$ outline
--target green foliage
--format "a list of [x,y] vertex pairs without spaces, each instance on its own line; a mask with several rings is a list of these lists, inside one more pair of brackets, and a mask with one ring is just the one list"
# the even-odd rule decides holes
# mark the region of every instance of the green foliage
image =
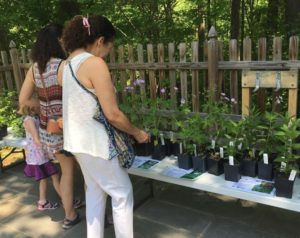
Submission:
[[277,146],[278,148],[278,156],[275,161],[280,163],[283,162],[287,165],[283,169],[280,165],[278,168],[279,172],[290,173],[293,169],[297,170],[298,168],[296,164],[296,162],[300,157],[299,155],[295,154],[295,150],[296,150],[300,149],[300,143],[299,143],[295,141],[300,135],[299,127],[300,125],[300,119],[290,118],[289,114],[287,112],[284,118],[285,120],[284,122],[281,126],[275,133],[276,138],[278,138],[281,143]]
[[6,125],[12,128],[16,136],[20,136],[20,137],[24,135],[24,132],[21,118],[17,113],[17,107],[16,103],[17,93],[14,91],[5,91],[1,93],[0,94],[0,125]]

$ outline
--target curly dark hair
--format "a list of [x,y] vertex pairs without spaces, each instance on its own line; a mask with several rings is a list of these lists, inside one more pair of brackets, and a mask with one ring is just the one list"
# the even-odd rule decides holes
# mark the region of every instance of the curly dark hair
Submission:
[[33,47],[31,55],[33,62],[37,62],[38,66],[39,72],[42,73],[45,71],[47,63],[50,59],[51,57],[55,58],[66,59],[66,56],[64,51],[58,39],[62,37],[63,28],[62,25],[52,23],[43,28],[38,34],[37,39]]
[[93,43],[100,37],[104,37],[104,43],[111,42],[113,41],[115,36],[116,32],[111,22],[107,18],[103,16],[96,15],[94,16],[90,16],[87,18],[90,26],[90,35],[87,28],[83,24],[83,16],[75,16],[67,25],[64,30],[63,35],[63,41],[64,47],[66,51],[71,52],[77,49],[81,48],[85,48],[89,45]]

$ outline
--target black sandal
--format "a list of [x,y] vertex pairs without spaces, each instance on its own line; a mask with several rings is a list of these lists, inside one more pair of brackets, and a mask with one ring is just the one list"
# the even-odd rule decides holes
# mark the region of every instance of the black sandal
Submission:
[[75,219],[72,220],[65,218],[62,225],[62,228],[66,230],[71,228],[75,225],[81,221],[79,213],[78,212],[75,218]]

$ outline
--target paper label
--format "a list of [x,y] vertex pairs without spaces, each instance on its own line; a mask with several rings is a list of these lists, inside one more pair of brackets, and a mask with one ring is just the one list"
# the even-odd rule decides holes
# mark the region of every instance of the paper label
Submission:
[[160,134],[161,144],[161,145],[165,145],[164,137],[162,133]]
[[264,164],[268,164],[268,155],[269,154],[265,153],[263,155],[263,160]]
[[292,170],[290,174],[289,179],[290,181],[294,181],[297,173],[295,170]]
[[224,158],[224,151],[223,147],[220,147],[220,158]]
[[215,140],[213,140],[212,139],[211,144],[212,149],[215,149]]
[[233,156],[229,156],[229,165],[233,165],[232,166],[234,165],[234,157]]
[[197,156],[197,149],[196,144],[193,144],[194,150],[194,156]]
[[238,146],[238,150],[241,150],[242,148],[242,144],[241,142]]
[[233,147],[234,145],[233,141],[231,141],[228,143],[230,144],[228,145]]
[[170,135],[170,139],[173,143],[174,141],[174,134],[171,130]]
[[281,162],[281,167],[280,168],[281,170],[285,170],[286,168],[286,163],[285,162]]
[[183,152],[183,146],[182,141],[179,145],[180,149],[180,154],[184,153]]

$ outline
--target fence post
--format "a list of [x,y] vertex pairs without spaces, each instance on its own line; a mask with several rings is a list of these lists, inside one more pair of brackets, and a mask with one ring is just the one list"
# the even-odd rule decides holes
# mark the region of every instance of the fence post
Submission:
[[9,46],[10,48],[10,55],[12,63],[13,68],[13,72],[16,86],[17,92],[19,93],[21,88],[22,80],[21,73],[18,56],[18,52],[16,48],[16,44],[12,41],[11,41]]
[[[238,74],[237,70],[231,70],[230,73],[230,98],[233,98],[237,101],[235,102],[239,102],[238,91]],[[230,40],[229,51],[229,60],[232,61],[238,61],[238,43],[236,39],[232,39]],[[238,103],[233,105],[233,113],[238,114],[239,110]]]
[[[5,72],[5,77],[7,88],[8,90],[12,90],[14,89],[13,85],[12,76],[10,70]],[[8,66],[9,64],[7,53],[6,51],[1,51],[1,56],[3,64],[3,66]]]
[[218,70],[218,46],[217,33],[214,27],[215,26],[212,26],[209,31],[208,38],[209,36],[208,47],[208,85],[210,93],[210,100],[215,100],[217,99],[216,94],[217,90]]

